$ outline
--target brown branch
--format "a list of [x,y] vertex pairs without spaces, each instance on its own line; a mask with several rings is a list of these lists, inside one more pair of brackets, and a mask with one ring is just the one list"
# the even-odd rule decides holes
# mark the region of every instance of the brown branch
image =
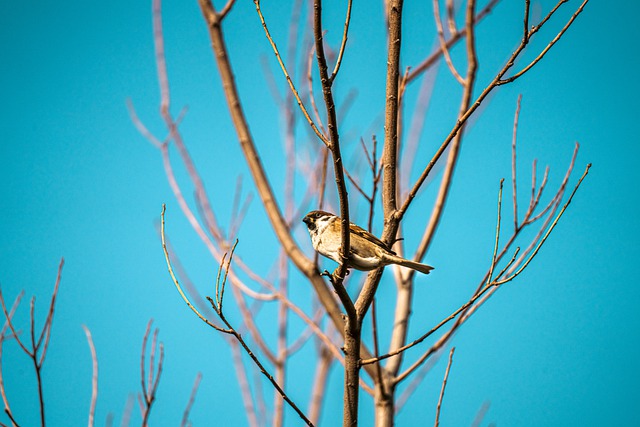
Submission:
[[[419,261],[423,258],[429,247],[440,222],[452,182],[453,174],[458,161],[460,148],[466,123],[462,119],[469,110],[474,89],[478,65],[475,42],[475,0],[468,0],[465,17],[467,67],[462,98],[460,104],[457,123],[461,123],[458,131],[452,138],[452,143],[449,147],[449,152],[445,169],[433,210],[427,226],[416,251],[415,260]],[[411,197],[408,197],[400,212],[404,212]],[[412,270],[407,273],[410,281],[416,271]]]
[[[339,139],[338,126],[332,87],[333,81],[329,76],[323,41],[322,22],[322,0],[314,0],[313,27],[316,57],[327,117],[327,127],[329,134],[329,139],[326,143],[332,155],[334,166],[334,176],[340,204],[341,228],[341,251],[343,260],[333,276],[333,281],[337,288],[348,315],[354,314],[353,304],[346,293],[340,291],[347,269],[347,261],[350,249],[349,203],[344,174],[342,156]],[[352,325],[356,317],[352,317]]]
[[62,269],[64,265],[64,258],[62,258],[59,264],[54,287],[48,313],[39,338],[34,350],[34,353],[42,344],[44,338],[44,344],[39,362],[42,367],[50,340],[51,330],[53,319],[54,309],[58,292],[59,285],[60,285]]
[[200,382],[202,378],[202,374],[199,372],[197,375],[193,385],[189,399],[185,408],[181,422],[180,427],[187,427],[189,422],[188,420],[191,409],[195,401],[195,399],[199,386]]
[[[387,5],[388,31],[386,88],[385,101],[385,134],[383,154],[381,158],[382,178],[382,188],[381,192],[384,220],[385,224],[381,239],[389,244],[395,242],[399,221],[397,214],[397,165],[399,120],[399,88],[402,17],[403,0],[390,0]],[[360,293],[355,304],[356,310],[360,319],[364,318],[372,302],[382,275],[382,268],[370,272]]]
[[457,70],[454,65],[445,39],[443,26],[440,14],[439,3],[440,0],[433,0],[433,11],[437,30],[437,34],[440,46],[440,50],[444,57],[446,63],[451,73],[459,83],[463,86],[465,85],[465,79],[461,76]]
[[[10,407],[4,383],[2,368],[2,351],[4,342],[6,338],[6,332],[11,322],[11,320],[21,300],[24,295],[24,291],[21,291],[15,299],[9,312],[4,311],[6,317],[1,331],[0,332],[0,393],[4,406],[4,411],[9,418],[13,426],[18,426],[18,424],[14,417]],[[1,290],[0,291],[0,299],[4,309],[4,302]],[[12,333],[12,337],[16,337],[16,335]]]
[[438,355],[435,357],[431,358],[427,363],[423,364],[418,372],[413,376],[411,381],[402,392],[400,396],[396,400],[394,407],[394,410],[397,414],[402,409],[417,388],[431,370],[435,365],[439,359]]
[[[236,377],[237,375],[240,390],[248,423],[250,427],[258,427],[258,420],[255,409],[245,367],[242,361],[242,354],[238,342],[230,338],[228,341],[232,351],[233,364],[236,370]],[[259,390],[259,386],[255,389]]]
[[307,64],[307,81],[308,85],[309,97],[311,104],[312,109],[318,123],[319,123],[319,127],[322,133],[326,137],[326,131],[322,122],[317,105],[315,101],[315,97],[313,89],[313,83],[312,70],[313,58],[315,51],[313,45],[309,52]]
[[[385,105],[385,126],[384,150],[382,155],[383,171],[382,203],[385,222],[391,220],[397,208],[397,185],[396,181],[397,171],[398,131],[399,93],[400,61],[402,26],[402,20],[403,0],[391,0],[388,5],[388,30],[387,59]],[[391,230],[383,235],[383,240],[388,243],[395,238],[395,230]]]
[[[396,214],[399,221],[405,213],[420,188],[430,174],[437,162],[461,130],[468,119],[477,109],[488,95],[498,86],[512,82],[515,79],[503,79],[504,75],[512,68],[516,60],[524,50],[527,44],[523,40],[518,47],[513,51],[507,62],[464,113],[460,116],[450,132],[421,174],[401,207]],[[585,1],[574,14],[566,26],[561,31],[554,40],[559,38],[582,10],[588,0]],[[560,6],[558,4],[541,23],[536,26],[530,33],[530,37],[537,32],[557,9]],[[530,67],[522,71],[518,76],[524,74]],[[561,4],[567,0],[560,0]]]
[[221,10],[218,14],[219,20],[223,20],[232,8],[236,1],[237,0],[228,0],[224,7]]
[[167,248],[165,237],[165,221],[164,216],[166,207],[163,203],[161,215],[161,237],[162,245],[168,270],[174,284],[180,295],[190,309],[205,323],[213,328],[222,332],[227,332],[225,329],[211,322],[200,313],[190,301],[184,292],[175,275],[173,270]]
[[439,397],[436,410],[436,415],[435,420],[434,427],[439,427],[439,422],[441,406],[443,399],[448,378],[450,370],[452,363],[453,355],[456,347],[452,347],[449,356],[448,363],[446,368],[444,377],[442,383],[441,391]]
[[[377,313],[376,310],[376,300],[374,296],[371,306],[371,316],[372,334],[374,353],[374,357],[378,357],[380,355],[378,339]],[[387,391],[385,389],[385,385],[383,379],[382,368],[380,364],[376,362],[376,373],[375,382],[376,386],[380,388],[380,393],[383,395],[387,395]]]
[[378,362],[393,356],[400,354],[410,348],[422,342],[449,322],[457,317],[462,312],[470,307],[490,289],[496,284],[492,283],[488,286],[483,287],[481,291],[475,294],[473,297],[427,332],[417,339],[395,350],[376,358],[364,359],[360,361],[361,365],[365,365]]
[[523,40],[528,43],[529,33],[529,26],[530,4],[530,0],[525,0],[525,6],[523,32]]
[[334,69],[329,79],[331,82],[335,79],[340,68],[347,41],[351,14],[352,4],[352,0],[348,0],[347,9],[344,27],[341,45],[339,50],[338,55]]
[[243,298],[239,293],[237,288],[233,285],[232,289],[238,307],[244,324],[253,340],[262,352],[272,364],[277,364],[277,357],[269,347],[265,341],[254,320],[254,317]]
[[[542,59],[545,55],[562,36],[571,25],[587,4],[589,0],[584,0],[578,9],[574,13],[562,29],[542,51],[537,57],[521,70],[509,78],[502,79],[497,83],[500,85],[510,83],[523,75]],[[561,4],[568,0],[561,0],[561,1],[556,8]],[[536,31],[542,24],[542,23],[536,26]],[[530,33],[531,36],[534,32],[533,30]],[[551,13],[547,16],[550,17]]]
[[[499,240],[501,219],[501,205],[503,180],[501,180],[498,198],[498,210],[494,249],[490,266],[489,271],[483,280],[480,288],[476,292],[472,298],[430,330],[422,336],[416,340],[384,355],[376,358],[366,359],[361,361],[362,365],[378,362],[381,360],[394,356],[418,344],[423,341],[443,326],[473,305],[477,301],[490,289],[507,282],[499,280],[511,265],[515,262],[518,251],[513,255],[511,260],[495,278],[491,279],[495,267],[502,256],[514,240],[515,235],[511,238],[499,255],[496,255]],[[574,189],[571,198],[582,181],[588,170],[587,170]],[[557,216],[555,223],[559,220],[559,216]]]
[[544,216],[548,212],[547,216],[543,222],[537,233],[527,248],[522,253],[516,263],[511,268],[508,273],[512,273],[516,269],[534,248],[551,221],[560,205],[566,189],[567,184],[573,170],[579,147],[580,145],[576,144],[569,166],[565,174],[565,176],[558,190],[547,206],[537,215],[530,219],[529,217],[532,215],[533,211],[528,211],[520,226],[520,229],[535,222]]
[[497,250],[498,252],[500,234],[501,220],[502,195],[503,189],[504,179],[500,180],[498,199],[497,219],[494,248],[491,262],[490,267],[485,286],[489,285],[493,276],[493,272],[497,263]]
[[471,427],[478,427],[480,426],[485,415],[488,410],[490,405],[490,401],[485,401],[481,406],[478,411],[471,425]]
[[[224,290],[234,252],[238,242],[237,239],[232,248],[225,265],[224,263],[226,255],[219,267],[216,283],[216,297],[215,301],[210,297],[206,297],[212,306],[214,310],[222,322],[226,325],[227,329],[217,330],[233,336],[249,356],[253,362],[260,371],[269,381],[280,395],[309,427],[313,425],[306,416],[288,396],[270,373],[266,369],[254,353],[248,346],[242,337],[232,326],[226,318],[223,309],[223,302]],[[224,271],[224,275],[221,280],[221,272]]]
[[430,105],[434,87],[436,73],[428,73],[423,79],[417,95],[407,136],[405,145],[402,151],[401,166],[397,171],[402,174],[400,177],[400,197],[406,197],[406,191],[408,190],[410,175],[416,161],[419,157],[416,155],[423,130],[426,123],[426,118],[427,110]]
[[[212,311],[208,303],[200,294],[187,273],[179,257],[172,247],[169,237],[165,234],[165,241],[171,262],[177,277],[180,277],[180,282],[183,284],[187,294],[194,300],[194,304],[203,314],[207,318],[212,317],[214,313]],[[161,233],[161,226],[158,222],[157,227],[157,232],[160,239],[162,238]]]
[[[156,394],[163,367],[164,355],[164,348],[162,343],[157,344],[157,338],[159,330],[156,328],[153,335],[149,360],[149,372],[147,380],[149,382],[145,384],[145,370],[146,348],[148,339],[153,321],[152,319],[148,322],[142,345],[140,369],[141,369],[141,379],[142,395],[139,395],[140,407],[142,414],[142,426],[147,427],[152,406],[156,398]],[[154,360],[155,354],[159,347],[159,354],[160,352],[157,369]]]
[[[453,328],[409,368],[396,378],[396,382],[400,382],[408,376],[428,358],[432,354],[444,345],[453,334],[453,333],[464,321],[468,319],[471,315],[498,287],[511,281],[521,273],[536,255],[564,213],[587,174],[592,164],[588,164],[584,172],[561,210],[555,218],[552,224],[548,229],[544,236],[538,244],[535,250],[517,272],[505,278],[501,279],[502,276],[513,263],[517,254],[517,250],[509,263],[496,277],[488,286],[483,286],[470,300],[428,332],[418,339],[398,350],[396,352],[381,356],[378,360],[393,356],[421,342],[445,324],[462,312],[465,312],[456,322]],[[363,360],[361,364],[377,362],[377,360],[369,359],[371,360]],[[477,304],[473,305],[477,300]]]
[[448,29],[451,35],[455,35],[457,33],[457,29],[455,21],[455,19],[454,0],[448,0],[446,1],[446,5],[447,19]]
[[35,297],[32,297],[30,304],[30,333],[31,349],[27,348],[20,338],[11,319],[13,314],[8,312],[6,306],[1,290],[0,291],[0,304],[6,320],[6,324],[3,328],[3,338],[6,326],[8,326],[13,336],[22,350],[32,361],[36,378],[41,425],[45,427],[45,414],[42,377],[41,373],[50,340],[55,304],[61,279],[61,275],[64,264],[64,259],[62,257],[58,267],[56,279],[47,315],[38,340],[35,339]]
[[[274,365],[276,369],[276,379],[278,383],[285,384],[285,366],[287,358],[287,328],[289,319],[287,306],[281,302],[278,304],[277,323],[277,353]],[[285,252],[281,251],[279,262],[279,269],[281,273],[279,289],[282,295],[286,297],[288,292],[288,264]],[[276,395],[274,396],[273,427],[282,427],[284,420],[284,401]]]
[[326,396],[326,386],[328,381],[330,368],[333,362],[333,358],[329,352],[323,349],[318,356],[318,360],[316,364],[316,369],[313,382],[312,391],[308,412],[309,414],[309,418],[314,424],[318,424],[320,420],[321,409],[324,399]]
[[520,274],[529,264],[537,254],[542,246],[553,230],[569,205],[583,180],[587,175],[592,164],[588,164],[585,169],[583,174],[574,188],[567,201],[562,208],[538,244],[533,252],[520,268],[514,273],[496,284],[502,284],[508,282],[512,280]]
[[512,154],[511,158],[512,168],[512,180],[513,198],[514,226],[514,230],[517,230],[518,226],[518,219],[517,196],[517,189],[516,160],[516,147],[517,135],[518,123],[520,111],[522,95],[520,94],[517,100],[516,110],[514,116],[513,132],[512,141]]
[[[255,7],[266,36],[273,50],[277,60],[280,66],[299,107],[305,118],[317,136],[324,144],[328,146],[329,142],[327,139],[316,125],[308,112],[294,84],[280,55],[278,48],[269,31],[261,9],[259,0],[254,0]],[[199,0],[201,4],[206,1],[208,0]]]
[[[438,62],[443,53],[442,47],[438,47],[438,49],[409,72],[406,79],[406,83],[408,84],[415,80],[418,76],[430,68]],[[476,24],[483,20],[492,10],[500,0],[492,0],[476,15],[475,20]],[[453,34],[446,44],[447,48],[450,49],[466,36],[466,28]]]
[[339,307],[327,285],[318,274],[317,270],[313,262],[304,255],[291,235],[288,225],[279,208],[249,130],[237,89],[227,52],[226,44],[224,40],[219,20],[209,0],[198,0],[207,25],[216,61],[222,82],[226,100],[238,138],[252,176],[268,217],[275,233],[294,265],[309,279],[319,299],[338,330],[342,330],[343,323]]
[[98,363],[96,350],[94,344],[90,330],[85,325],[81,325],[85,333],[90,350],[92,362],[92,391],[91,400],[88,418],[88,426],[90,427],[94,426],[95,409],[96,407],[98,392]]

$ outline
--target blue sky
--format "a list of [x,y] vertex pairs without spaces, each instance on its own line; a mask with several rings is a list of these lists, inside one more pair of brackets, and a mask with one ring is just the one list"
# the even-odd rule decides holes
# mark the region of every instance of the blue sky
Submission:
[[[100,385],[96,421],[101,426],[110,412],[119,426],[128,396],[139,391],[139,352],[147,321],[153,317],[165,347],[165,368],[151,422],[157,425],[178,425],[196,374],[204,375],[191,418],[195,425],[211,425],[211,414],[231,425],[246,425],[228,348],[222,337],[205,328],[182,303],[167,274],[154,222],[165,202],[171,237],[193,279],[207,295],[215,268],[204,247],[180,213],[163,171],[159,153],[135,131],[125,105],[129,98],[149,128],[163,137],[153,50],[150,2],[39,2],[27,1],[0,4],[0,74],[2,85],[0,164],[0,285],[7,301],[24,289],[27,293],[16,320],[22,331],[28,330],[28,298],[36,294],[36,314],[42,320],[61,256],[65,261],[50,350],[43,373],[48,425],[84,425],[90,400],[91,359],[81,325],[87,325],[93,334],[100,364]],[[485,269],[491,253],[498,179],[509,176],[512,121],[518,94],[523,95],[519,132],[518,168],[526,184],[532,159],[551,167],[550,188],[559,185],[576,141],[581,145],[571,186],[588,163],[594,166],[563,219],[530,268],[518,280],[500,290],[454,339],[457,350],[443,407],[442,425],[469,425],[483,402],[491,402],[483,425],[632,425],[640,380],[636,274],[639,202],[637,160],[640,150],[635,120],[639,90],[634,78],[640,64],[636,2],[621,2],[615,8],[593,0],[562,40],[529,75],[494,94],[468,131],[444,220],[426,260],[438,270],[417,285],[415,318],[409,335],[416,336],[464,301]],[[249,179],[226,111],[206,31],[196,2],[164,2],[164,30],[175,114],[186,104],[190,107],[181,129],[224,223],[228,222],[236,175],[244,174],[247,193]],[[282,187],[279,118],[260,71],[259,58],[264,55],[284,88],[251,2],[240,1],[228,20],[228,43],[252,131],[278,194]],[[358,96],[343,125],[344,140],[367,134],[370,122],[380,138],[383,126],[374,120],[382,105],[385,58],[378,49],[385,41],[379,1],[371,6],[355,2],[350,43],[337,91],[343,100],[349,88],[357,85]],[[480,50],[480,85],[484,85],[519,41],[521,5],[505,1],[478,31]],[[2,353],[7,392],[14,413],[24,426],[37,423],[34,377],[28,361],[10,341]],[[450,128],[458,98],[449,94],[452,79],[442,67],[418,158],[424,159]],[[404,65],[415,64],[431,50],[433,26],[427,7],[407,2]],[[414,425],[423,419],[432,420],[445,363],[441,359],[398,418],[398,425]],[[254,200],[239,237],[259,269],[266,274],[270,265],[243,242],[258,236],[274,248],[260,205]],[[288,6],[264,3],[263,9],[277,39],[285,43]],[[331,426],[340,421],[341,379],[334,368],[324,421]],[[337,43],[341,30],[342,8],[333,6],[326,10],[329,43]],[[407,221],[419,221],[422,212],[429,212],[434,190],[426,190]],[[309,379],[298,375],[286,385],[304,403]],[[393,296],[391,281],[380,289],[379,305]],[[363,426],[371,422],[371,402],[362,401]],[[295,289],[293,296],[308,303],[309,289]],[[565,12],[548,25],[558,29],[569,18]],[[548,10],[551,2],[534,2],[534,10]],[[545,44],[533,43],[527,59]],[[309,249],[302,228],[295,235]],[[304,373],[305,363],[298,361],[291,367]],[[539,38],[547,41],[555,33],[542,31]],[[293,413],[287,413],[288,425],[297,425]],[[527,197],[525,184],[520,195],[521,204]],[[573,0],[563,7],[574,9],[579,4]],[[140,421],[135,407],[131,425]],[[177,177],[187,185],[183,170]]]

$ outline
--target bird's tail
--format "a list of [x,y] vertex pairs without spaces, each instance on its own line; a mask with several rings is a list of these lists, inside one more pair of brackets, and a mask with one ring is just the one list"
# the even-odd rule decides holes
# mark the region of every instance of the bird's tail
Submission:
[[412,261],[396,256],[392,256],[386,255],[393,263],[406,267],[413,269],[424,274],[429,274],[434,267],[424,264]]

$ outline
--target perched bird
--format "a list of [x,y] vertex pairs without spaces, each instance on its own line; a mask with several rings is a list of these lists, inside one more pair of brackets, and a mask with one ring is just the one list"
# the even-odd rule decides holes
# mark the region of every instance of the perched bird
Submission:
[[[347,262],[347,266],[360,270],[367,271],[391,264],[395,264],[413,269],[427,275],[434,268],[428,265],[408,260],[398,256],[381,240],[357,225],[350,223],[350,252]],[[341,218],[333,214],[315,209],[307,214],[302,221],[307,225],[314,249],[324,256],[341,264],[343,260],[340,255],[341,241]]]

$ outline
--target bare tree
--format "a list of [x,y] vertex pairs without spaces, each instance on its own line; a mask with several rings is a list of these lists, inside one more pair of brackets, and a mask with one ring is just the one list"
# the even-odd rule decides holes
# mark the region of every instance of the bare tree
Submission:
[[[0,288],[0,306],[6,320],[0,332],[0,394],[4,407],[4,412],[13,427],[19,426],[20,415],[14,413],[11,407],[9,397],[12,392],[7,390],[3,377],[2,351],[6,341],[13,340],[22,351],[32,362],[35,374],[35,383],[37,390],[40,423],[42,427],[46,426],[45,407],[46,398],[43,392],[44,378],[42,374],[44,363],[52,336],[52,328],[56,304],[65,259],[61,259],[59,266],[51,299],[41,332],[36,334],[35,306],[35,297],[32,297],[30,304],[29,332],[25,338],[14,321],[14,316],[24,295],[24,291],[20,292],[15,299],[11,308],[7,309],[2,290]],[[162,343],[158,343],[158,329],[154,329],[149,360],[149,373],[145,369],[147,342],[151,331],[152,319],[148,324],[143,340],[140,365],[142,393],[138,394],[138,399],[143,426],[147,427],[152,405],[155,400],[163,365],[164,351]],[[91,397],[88,412],[88,427],[95,426],[95,416],[98,394],[98,356],[89,327],[82,325],[86,336],[90,351],[92,363]],[[195,399],[201,377],[200,372],[196,378],[188,401],[182,417],[181,426],[189,426],[189,415]],[[122,419],[122,426],[129,426],[132,406],[127,404]],[[113,416],[109,414],[106,425],[111,425]],[[155,358],[159,348],[159,359],[156,366]],[[1,421],[0,426],[7,426]]]
[[[179,256],[169,243],[163,206],[161,236],[170,275],[183,300],[205,324],[222,333],[231,347],[249,425],[284,425],[284,403],[288,404],[307,425],[319,424],[329,368],[336,363],[344,369],[343,426],[357,426],[361,389],[374,399],[376,426],[393,426],[397,411],[424,376],[424,371],[473,313],[503,285],[517,278],[532,262],[565,211],[587,173],[589,165],[568,195],[569,181],[576,161],[577,143],[562,183],[545,204],[543,194],[547,188],[549,167],[539,181],[536,161],[532,166],[529,203],[524,212],[518,205],[518,187],[522,182],[516,172],[517,134],[521,97],[517,103],[513,126],[511,182],[514,226],[507,233],[502,222],[503,180],[497,187],[497,216],[493,252],[487,255],[487,270],[472,294],[440,322],[412,340],[407,330],[414,307],[415,271],[392,267],[395,296],[393,324],[381,325],[376,320],[375,297],[384,271],[383,267],[364,275],[347,276],[348,264],[343,262],[331,273],[318,270],[318,256],[295,238],[301,218],[310,207],[332,210],[342,218],[341,253],[347,262],[350,246],[349,222],[383,225],[380,240],[404,257],[420,262],[429,250],[443,218],[468,123],[498,87],[513,84],[542,60],[582,12],[588,0],[576,6],[566,24],[554,22],[567,1],[560,0],[539,20],[532,22],[530,0],[522,1],[523,14],[512,19],[522,21],[522,39],[488,81],[479,79],[476,31],[500,0],[477,4],[476,0],[432,2],[438,48],[419,64],[402,64],[403,0],[384,1],[387,28],[386,75],[383,136],[380,150],[377,137],[360,130],[360,149],[344,150],[340,121],[351,100],[348,93],[338,102],[336,83],[342,76],[342,60],[348,55],[352,2],[344,1],[340,44],[331,46],[324,40],[323,1],[293,1],[287,48],[271,34],[268,13],[254,0],[255,16],[241,16],[246,25],[262,25],[267,43],[275,55],[280,72],[266,67],[263,76],[274,92],[274,101],[283,118],[285,187],[275,188],[259,155],[257,140],[249,127],[245,108],[248,101],[241,99],[234,75],[234,52],[228,49],[224,22],[240,7],[231,0],[218,10],[211,0],[199,0],[231,120],[261,205],[281,247],[253,255],[249,248],[261,245],[257,242],[242,242],[237,246],[236,236],[247,211],[249,199],[242,200],[242,185],[238,184],[235,200],[224,203],[232,207],[232,223],[224,231],[206,189],[207,183],[201,178],[179,129],[185,110],[173,115],[164,47],[160,0],[153,0],[154,38],[160,90],[160,113],[168,131],[166,137],[158,138],[147,129],[130,103],[131,117],[140,131],[160,152],[168,181],[183,214],[220,267],[214,297],[203,298],[180,264]],[[421,140],[425,106],[429,103],[431,84],[426,76],[442,59],[460,88],[459,108],[443,140],[426,161],[414,156]],[[317,352],[314,380],[306,408],[286,393],[287,364],[303,346],[314,344]],[[443,169],[429,219],[423,223],[418,247],[410,249],[402,242],[404,218],[425,185],[438,183],[437,170]],[[264,395],[249,386],[252,372],[240,360],[239,349],[243,349],[274,388],[272,415],[268,417]],[[293,275],[306,279],[314,291],[313,309],[305,310],[289,293]],[[275,304],[275,347],[264,338],[267,326],[254,321],[259,310],[267,304]],[[169,156],[171,146],[175,147],[195,193],[194,201],[187,198]],[[541,28],[556,25],[555,33],[525,65],[520,64],[531,40],[538,38]],[[239,316],[231,322],[223,311],[224,289],[228,280]],[[269,258],[273,264],[272,275],[259,274],[250,260]],[[438,422],[453,354],[452,348],[437,408],[435,426]],[[294,338],[289,331],[291,316],[305,325],[305,331]],[[422,79],[415,105],[408,105],[408,95]],[[373,337],[362,337],[363,323],[371,318]],[[351,206],[364,206],[368,216],[354,217]],[[417,355],[408,351],[429,339],[431,344]],[[387,335],[388,349],[380,350],[379,334]],[[297,24],[307,12],[310,25],[304,30]],[[280,94],[276,80],[286,80],[287,90]],[[409,170],[421,168],[418,178],[412,181]],[[406,380],[411,381],[401,396],[398,386]],[[307,160],[300,154],[302,143],[310,154]],[[463,54],[455,56],[452,49],[460,43]],[[295,129],[300,123],[308,132],[302,135]],[[213,138],[212,150],[219,150],[218,141]]]

